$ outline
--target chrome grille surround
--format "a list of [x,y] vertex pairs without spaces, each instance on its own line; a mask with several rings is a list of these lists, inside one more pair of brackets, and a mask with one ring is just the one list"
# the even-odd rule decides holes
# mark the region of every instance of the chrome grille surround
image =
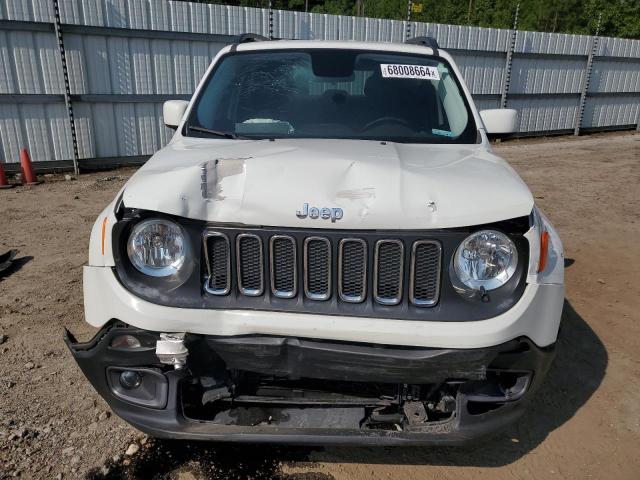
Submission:
[[[344,238],[339,241],[338,264],[338,292],[341,299],[346,302],[353,303],[360,303],[365,300],[367,291],[367,252],[368,248],[365,240],[357,238]],[[344,250],[352,250],[354,246],[356,249],[361,249],[361,261],[352,257],[359,254],[355,251],[349,252]]]
[[[312,300],[322,301],[327,300],[331,297],[331,275],[332,271],[331,246],[330,240],[324,237],[312,236],[304,239],[304,252],[303,256],[304,262],[304,292],[306,297]],[[326,258],[322,258],[323,253]],[[322,250],[324,244],[324,253]]]
[[[228,236],[220,232],[206,231],[203,236],[203,248],[206,262],[207,274],[205,280],[204,287],[207,292],[214,295],[227,295],[231,289],[231,259],[230,244]],[[216,265],[216,259],[221,256],[223,265]],[[213,252],[210,252],[210,242],[214,242]],[[222,251],[215,248],[221,246],[223,247]]]
[[264,292],[264,258],[262,240],[257,234],[243,233],[236,236],[236,251],[237,269],[238,289],[243,295],[250,296],[261,296]]
[[409,290],[409,299],[412,304],[419,307],[429,307],[434,305],[438,302],[440,291],[440,282],[442,255],[442,248],[439,242],[431,240],[418,240],[413,243],[410,265]]
[[404,266],[404,244],[401,240],[387,239],[381,239],[376,242],[374,252],[374,267],[373,292],[375,300],[382,305],[397,305],[402,301]]
[[[281,298],[294,298],[297,294],[298,277],[297,254],[297,246],[294,238],[287,235],[272,235],[269,241],[270,275],[271,291],[274,296]],[[287,259],[282,259],[281,256],[291,256],[287,265]],[[290,248],[289,252],[286,248]]]

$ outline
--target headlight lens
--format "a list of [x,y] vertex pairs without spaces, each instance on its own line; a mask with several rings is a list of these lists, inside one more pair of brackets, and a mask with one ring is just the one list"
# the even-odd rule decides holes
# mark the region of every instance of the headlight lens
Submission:
[[454,257],[454,271],[460,282],[472,289],[479,290],[483,287],[488,291],[501,287],[512,277],[517,267],[518,257],[516,246],[505,234],[492,230],[483,230],[475,233],[466,238],[459,246]]
[[174,222],[162,219],[149,219],[141,222],[134,227],[130,235],[127,246],[127,252],[133,266],[144,274],[156,277],[164,277],[176,274],[184,264],[187,251],[187,241],[183,228]]

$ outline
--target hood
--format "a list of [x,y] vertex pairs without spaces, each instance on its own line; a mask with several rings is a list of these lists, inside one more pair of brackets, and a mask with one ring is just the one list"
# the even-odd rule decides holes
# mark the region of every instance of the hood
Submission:
[[[204,221],[263,226],[351,229],[430,229],[476,225],[528,215],[533,207],[533,198],[528,188],[508,164],[479,145],[415,145],[349,140],[220,140],[180,138],[154,155],[130,180],[124,190],[124,204],[128,207],[150,210]],[[315,215],[314,206],[321,214],[324,207],[327,218]]]

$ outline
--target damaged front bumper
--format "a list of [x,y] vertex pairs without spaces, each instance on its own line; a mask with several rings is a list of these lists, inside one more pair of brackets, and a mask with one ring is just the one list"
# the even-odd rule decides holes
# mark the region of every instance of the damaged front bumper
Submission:
[[400,347],[271,336],[242,336],[224,337],[188,334],[183,339],[189,355],[177,362],[173,359],[160,361],[155,349],[161,334],[132,327],[114,320],[100,330],[92,340],[81,344],[67,331],[65,341],[85,375],[118,415],[139,429],[156,437],[207,440],[312,444],[365,444],[388,445],[463,444],[496,431],[517,419],[523,412],[525,404],[543,380],[553,358],[554,346],[540,348],[524,337],[494,347],[470,349],[436,349],[417,347]]

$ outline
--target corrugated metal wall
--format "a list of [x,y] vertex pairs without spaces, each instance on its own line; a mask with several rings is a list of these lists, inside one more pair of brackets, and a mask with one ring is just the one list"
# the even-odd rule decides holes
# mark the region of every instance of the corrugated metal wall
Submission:
[[[161,118],[162,102],[170,98],[188,98],[214,55],[237,34],[251,32],[268,35],[269,10],[162,0],[59,0],[80,159],[146,156],[166,144],[172,132],[163,126]],[[0,4],[0,162],[17,163],[19,147],[28,147],[35,161],[70,160],[73,156],[71,132],[64,102],[64,82],[58,44],[54,33],[52,0],[3,0]],[[588,57],[594,45],[590,36],[517,31],[506,105],[520,111],[519,131],[524,134],[574,130],[579,115]],[[640,41],[600,37],[595,53],[581,128],[617,128],[637,125],[640,117]],[[479,108],[499,108],[505,82],[506,56],[512,33],[506,30],[413,22],[411,34],[432,36],[455,57]],[[273,34],[281,38],[403,42],[408,25],[401,21],[279,11],[273,11]]]

